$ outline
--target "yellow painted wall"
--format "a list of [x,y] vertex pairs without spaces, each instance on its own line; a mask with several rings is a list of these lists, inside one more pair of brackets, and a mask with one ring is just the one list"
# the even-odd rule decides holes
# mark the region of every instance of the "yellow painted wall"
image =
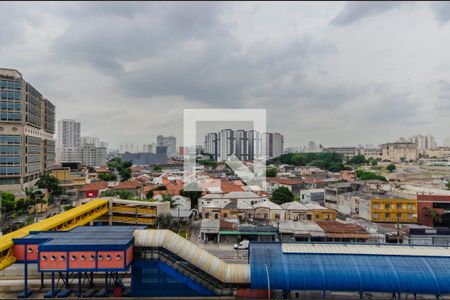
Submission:
[[395,223],[399,221],[401,223],[417,223],[417,199],[410,199],[394,198],[390,199],[382,198],[374,198],[370,200],[370,209],[371,221],[376,222],[390,222]]

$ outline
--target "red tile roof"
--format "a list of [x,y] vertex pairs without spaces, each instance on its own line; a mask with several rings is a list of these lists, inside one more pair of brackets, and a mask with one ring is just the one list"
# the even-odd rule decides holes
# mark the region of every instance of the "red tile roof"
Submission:
[[273,183],[285,185],[292,185],[301,184],[304,182],[297,180],[287,178],[275,177],[273,178],[269,178],[269,181]]
[[324,233],[343,234],[367,234],[367,231],[361,226],[356,224],[344,223],[336,221],[317,221],[316,223],[326,232]]
[[444,202],[450,201],[450,195],[437,195],[421,194],[417,194],[417,200],[420,201],[429,201]]
[[156,186],[157,185],[151,184],[147,184],[149,185],[145,185],[143,188],[143,191],[145,194],[150,191],[154,189]]
[[167,192],[172,195],[179,195],[180,191],[183,189],[184,185],[183,181],[179,180],[174,180],[176,181],[170,181],[163,185],[167,188]]
[[236,185],[235,183],[222,179],[221,182],[221,189],[223,193],[227,193],[231,192],[236,191],[236,192],[243,191],[243,189],[240,185]]
[[144,170],[145,168],[142,166],[134,166],[130,167],[130,170],[133,172],[140,172]]
[[318,178],[306,177],[302,179],[304,180],[303,181],[306,183],[323,183],[324,181]]
[[108,189],[108,182],[104,181],[96,181],[98,182],[91,183],[84,186],[80,188],[80,191],[84,192],[97,190],[104,190]]
[[121,182],[117,185],[113,187],[113,189],[118,190],[124,190],[135,189],[139,188],[142,184],[138,181],[134,180],[128,180],[130,181]]

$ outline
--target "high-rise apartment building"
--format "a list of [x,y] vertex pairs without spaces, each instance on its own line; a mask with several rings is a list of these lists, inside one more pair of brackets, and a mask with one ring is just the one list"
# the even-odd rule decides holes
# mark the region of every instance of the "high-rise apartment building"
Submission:
[[256,157],[263,155],[271,158],[280,156],[284,150],[284,138],[282,134],[278,133],[266,133],[262,134],[254,130],[238,130],[224,129],[217,133],[210,133],[206,135],[204,144],[205,152],[212,155],[216,160],[223,161],[233,154],[243,161],[252,160]]
[[[90,137],[84,136],[86,137],[80,137],[80,145],[92,145],[96,147],[100,147],[101,146],[101,142],[99,138],[97,137]],[[103,145],[102,145],[103,147],[105,146]]]
[[0,68],[0,189],[5,190],[18,190],[34,185],[40,174],[48,171],[54,167],[55,161],[55,143],[53,137],[55,130],[55,106],[30,84],[24,80],[22,74],[14,69]]
[[152,144],[144,144],[143,147],[142,152],[147,153],[155,153],[156,151],[156,146],[153,142]]
[[80,162],[80,157],[79,148],[81,144],[81,140],[80,136],[81,132],[81,127],[80,122],[72,119],[62,119],[57,122],[56,160],[56,161],[61,162]]
[[93,167],[106,165],[107,157],[107,143],[103,142],[97,137],[81,137],[81,123],[75,120],[69,119],[58,120],[57,161],[61,163],[77,162],[87,166],[91,166]]
[[415,135],[411,137],[406,141],[408,141],[414,143],[417,145],[417,149],[419,153],[424,153],[428,149],[432,149],[437,147],[437,144],[433,135]]
[[167,137],[160,135],[158,135],[157,138],[157,147],[167,147],[167,156],[168,158],[173,157],[177,154],[176,142],[176,138],[173,136],[167,136]]
[[444,147],[446,147],[450,148],[450,137],[445,137],[444,140]]
[[272,146],[268,155],[270,157],[278,157],[282,155],[284,151],[284,137],[282,134],[278,133],[271,133],[272,145]]
[[81,140],[81,125],[78,121],[71,119],[63,119],[58,121],[57,126],[57,147],[79,147]]
[[79,155],[81,159],[81,163],[84,165],[95,167],[104,166],[106,166],[107,158],[107,148],[105,147],[97,147],[93,144],[83,144],[79,149]]

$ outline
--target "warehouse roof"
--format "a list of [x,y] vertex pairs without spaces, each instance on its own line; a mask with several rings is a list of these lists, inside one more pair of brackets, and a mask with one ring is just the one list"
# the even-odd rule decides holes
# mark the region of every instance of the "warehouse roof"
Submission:
[[251,286],[255,289],[266,289],[269,277],[271,289],[299,290],[342,291],[402,293],[411,293],[440,295],[450,293],[450,249],[443,247],[400,246],[378,245],[338,244],[320,244],[308,245],[304,244],[254,243],[250,244],[250,256]]

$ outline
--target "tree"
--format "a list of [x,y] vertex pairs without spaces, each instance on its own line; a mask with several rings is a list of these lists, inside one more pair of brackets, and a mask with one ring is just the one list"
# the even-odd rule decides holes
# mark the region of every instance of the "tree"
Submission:
[[400,158],[401,162],[405,162],[406,161],[406,157],[402,157]]
[[198,199],[201,197],[203,192],[200,186],[195,182],[192,182],[187,184],[185,188],[180,191],[180,195],[189,198],[191,201],[191,208],[193,208],[197,207],[198,203]]
[[423,207],[425,215],[432,217],[434,225],[442,223],[442,215],[435,209],[428,207]]
[[396,170],[396,166],[393,164],[389,164],[386,168],[388,171],[392,173],[393,172]]
[[371,163],[372,166],[376,166],[378,164],[377,160],[372,160]]
[[119,172],[121,179],[121,181],[126,181],[131,178],[132,174],[131,170],[128,168],[123,168],[125,169],[121,169]]
[[102,173],[98,175],[98,177],[100,180],[107,181],[113,181],[117,180],[117,178],[116,174],[112,173]]
[[277,169],[272,167],[273,168],[267,168],[266,173],[266,177],[276,177],[277,175]]
[[386,182],[387,180],[384,176],[378,175],[372,172],[362,170],[358,170],[356,171],[357,177],[361,180],[380,180]]
[[157,223],[157,227],[160,229],[169,229],[175,232],[179,227],[179,222],[175,219],[169,214],[165,214],[158,216],[156,221]]
[[170,208],[173,209],[177,207],[178,205],[175,201],[175,200],[172,195],[168,194],[164,194],[163,196],[162,194],[162,202],[170,202]]
[[447,182],[446,186],[448,187],[446,188],[450,190],[450,181],[448,182]]
[[40,176],[40,177],[36,184],[37,187],[41,189],[47,189],[50,195],[55,196],[61,195],[62,193],[62,189],[59,184],[59,180],[55,177],[50,175],[44,174]]
[[2,204],[1,209],[3,214],[4,213],[8,214],[12,212],[16,209],[16,205],[15,198],[14,194],[13,194],[9,192],[1,192],[2,194]]
[[133,199],[134,196],[133,193],[127,190],[124,190],[120,191],[116,194],[118,195],[120,199],[130,200]]
[[152,190],[151,190],[147,192],[146,195],[146,199],[152,199],[154,195],[154,191]]
[[267,162],[268,165],[273,164],[288,164],[292,165],[301,166],[309,165],[314,166],[331,171],[330,168],[334,171],[340,171],[344,169],[343,159],[343,155],[332,152],[333,153],[325,152],[320,153],[292,153],[284,154],[276,158],[272,159]]
[[130,161],[123,160],[119,157],[116,157],[111,159],[111,160],[107,162],[107,165],[110,170],[116,170],[119,174],[121,178],[121,181],[125,181],[131,178],[132,173],[130,169],[128,169],[132,166],[132,162]]
[[291,202],[294,200],[294,196],[290,190],[288,188],[284,187],[278,187],[272,194],[272,196],[271,201],[275,203],[280,205],[284,203]]
[[162,167],[158,165],[157,165],[153,167],[153,171],[156,172],[161,172],[162,171]]
[[356,155],[349,159],[348,162],[349,164],[354,165],[361,165],[367,163],[367,160],[366,160],[364,155]]

